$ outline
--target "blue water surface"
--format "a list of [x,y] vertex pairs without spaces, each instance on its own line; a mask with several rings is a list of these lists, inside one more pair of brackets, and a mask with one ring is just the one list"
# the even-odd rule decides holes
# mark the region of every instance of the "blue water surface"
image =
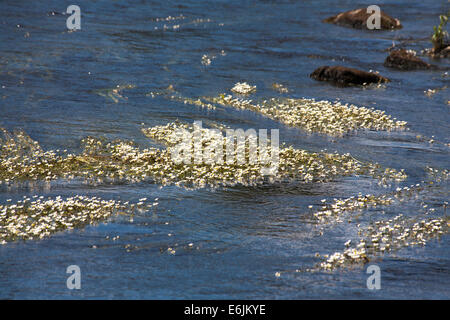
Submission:
[[[286,1],[226,0],[145,1],[75,0],[81,11],[81,31],[69,32],[66,26],[66,4],[55,0],[31,1],[1,0],[0,8],[0,126],[10,130],[23,129],[45,149],[67,149],[72,152],[80,151],[80,140],[88,135],[132,140],[144,148],[154,144],[141,134],[142,122],[146,127],[165,124],[176,119],[189,122],[196,120],[220,122],[235,128],[279,128],[281,141],[311,151],[349,152],[356,158],[398,169],[404,168],[409,177],[401,186],[418,183],[426,178],[424,167],[429,166],[444,169],[449,167],[450,118],[448,60],[423,59],[438,66],[438,70],[403,72],[385,68],[383,62],[392,43],[418,52],[431,46],[429,36],[440,15],[448,10],[448,2],[435,0]],[[0,247],[0,299],[60,299],[83,298],[118,299],[295,299],[450,298],[450,243],[447,235],[424,246],[407,248],[375,260],[381,269],[382,290],[372,291],[366,288],[366,266],[331,272],[295,272],[311,267],[320,260],[314,256],[342,250],[347,239],[357,239],[357,225],[382,216],[390,218],[400,213],[412,216],[422,214],[422,201],[443,215],[442,203],[449,199],[448,183],[435,188],[432,194],[411,204],[364,212],[357,220],[326,228],[322,234],[311,219],[308,205],[320,205],[320,200],[387,191],[370,178],[342,178],[328,183],[252,188],[240,186],[226,189],[189,191],[175,186],[163,187],[152,183],[87,185],[80,183],[56,183],[49,188],[0,188],[0,203],[36,194],[47,196],[72,196],[77,194],[132,201],[145,197],[160,199],[158,209],[130,219],[124,215],[87,228],[58,233],[44,240],[9,243]],[[380,109],[400,120],[407,121],[409,130],[402,132],[357,132],[338,138],[306,133],[251,112],[224,107],[208,110],[147,94],[172,86],[185,97],[215,96],[244,81],[258,87],[254,99],[280,96],[271,86],[280,82],[290,90],[287,96],[334,100]],[[385,11],[401,20],[404,29],[393,31],[362,31],[321,23],[322,19],[340,12],[377,3]],[[310,79],[309,74],[320,65],[339,65],[378,71],[393,81],[382,88],[338,87]],[[82,273],[82,289],[69,291],[66,286],[68,265],[79,265]],[[118,86],[135,85],[123,91],[116,101],[98,93]],[[204,54],[216,56],[208,67],[201,63]],[[423,93],[429,89],[441,89],[430,97]],[[166,253],[169,247],[177,250],[174,255]],[[427,143],[432,138],[439,143]]]

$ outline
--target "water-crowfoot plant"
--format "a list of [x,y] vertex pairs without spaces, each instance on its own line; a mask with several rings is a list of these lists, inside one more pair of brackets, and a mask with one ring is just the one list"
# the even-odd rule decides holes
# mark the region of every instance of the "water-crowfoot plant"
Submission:
[[137,86],[131,84],[127,84],[125,85],[119,85],[115,86],[117,87],[104,89],[94,90],[94,93],[104,97],[107,98],[111,99],[114,103],[118,103],[120,99],[121,100],[127,100],[127,97],[123,96],[121,93],[123,90],[136,88],[135,87]]
[[231,106],[238,109],[245,109],[254,111],[292,127],[297,127],[311,133],[320,133],[332,136],[341,136],[350,132],[363,129],[376,130],[402,130],[406,127],[406,122],[393,119],[383,111],[377,110],[372,108],[358,107],[354,105],[342,104],[340,102],[332,103],[328,101],[317,101],[313,99],[273,98],[256,103],[251,100],[247,100],[229,95],[222,94],[217,97],[209,99],[211,102],[225,106]]
[[[314,211],[313,216],[320,222],[320,226],[330,223],[337,223],[342,222],[349,212],[361,212],[366,209],[390,205],[407,201],[412,199],[416,199],[418,195],[422,195],[436,188],[441,182],[445,182],[450,178],[448,169],[441,170],[427,167],[427,171],[429,177],[428,181],[409,186],[402,187],[398,187],[392,192],[376,195],[369,194],[365,195],[359,194],[358,195],[343,199],[334,199],[331,203],[327,203],[326,199],[323,199],[319,209]],[[311,204],[310,209],[314,208]]]
[[246,95],[246,94],[250,94],[256,92],[256,86],[249,85],[249,84],[245,82],[241,83],[239,82],[235,84],[233,88],[231,88],[231,91],[237,94]]
[[133,214],[138,212],[147,211],[156,206],[159,203],[149,201],[142,199],[136,204],[114,200],[105,200],[95,197],[87,197],[78,195],[64,199],[60,197],[46,199],[42,196],[34,196],[31,198],[24,197],[24,199],[13,203],[9,199],[5,205],[0,205],[0,244],[5,244],[12,241],[18,240],[39,239],[49,236],[54,233],[64,230],[83,227],[87,225],[102,221],[115,214]]
[[[215,97],[203,97],[196,99],[184,97],[178,93],[162,91],[159,93],[151,93],[152,98],[158,95],[164,96],[169,99],[204,108],[215,109],[215,105],[227,107],[231,107],[242,110],[249,110],[263,115],[269,118],[283,123],[292,127],[297,127],[310,133],[316,133],[325,134],[331,136],[340,136],[358,130],[371,130],[382,131],[405,130],[407,122],[398,120],[380,110],[335,102],[325,101],[317,101],[313,99],[301,98],[272,98],[256,102],[250,99],[246,99],[223,93]],[[251,89],[247,90],[242,89],[247,94],[251,93]],[[239,95],[243,94],[240,89]],[[239,90],[231,90],[235,92]]]
[[400,214],[392,219],[386,220],[376,221],[366,228],[360,229],[359,233],[362,237],[357,245],[350,247],[351,241],[346,242],[347,248],[341,252],[336,252],[330,255],[316,255],[324,260],[308,271],[329,270],[333,270],[339,268],[348,267],[353,265],[366,263],[385,253],[411,246],[424,245],[431,239],[436,238],[444,234],[448,234],[450,221],[448,216],[435,218],[408,218]]
[[[290,182],[294,181],[301,182],[318,182],[329,181],[341,176],[364,175],[374,177],[380,180],[403,180],[406,176],[404,172],[388,168],[384,169],[380,165],[372,163],[364,163],[355,159],[349,154],[342,155],[323,152],[310,152],[282,144],[279,150],[278,171],[276,175],[269,178],[272,183]],[[247,185],[255,185],[268,182],[266,177],[260,175],[261,163],[251,163],[248,158],[249,152],[247,143],[244,152],[247,158],[245,164],[229,163],[224,154],[222,160],[213,164],[201,163],[194,163],[173,169],[182,170],[185,180],[188,176],[191,183],[196,184],[198,180],[206,182],[212,186],[216,184],[223,185],[234,185],[238,182]],[[192,125],[176,122],[165,125],[142,129],[145,135],[163,144],[169,148],[177,144],[184,138],[173,134],[181,128],[186,130],[187,135],[192,130]],[[205,148],[212,143],[212,139],[216,140],[218,134],[224,151],[230,142],[230,137],[224,136],[216,130],[202,128],[201,145]],[[204,172],[203,176],[198,176],[200,172]],[[257,145],[257,153],[261,151]],[[189,143],[194,143],[188,139]]]
[[272,89],[280,93],[289,93],[289,89],[287,88],[283,85],[279,83],[273,83],[272,85]]
[[[405,172],[383,167],[375,163],[366,163],[355,159],[349,154],[340,155],[336,153],[312,152],[282,145],[279,151],[278,173],[268,178],[261,174],[263,164],[246,162],[242,163],[196,163],[188,164],[175,162],[169,149],[142,149],[134,145],[133,141],[124,141],[118,140],[110,142],[101,138],[89,137],[83,140],[83,151],[79,154],[60,154],[56,151],[43,151],[40,146],[23,132],[8,134],[9,138],[2,140],[0,159],[0,183],[12,184],[24,182],[47,181],[62,179],[81,179],[88,183],[103,183],[151,181],[163,185],[173,184],[187,188],[194,188],[242,185],[251,186],[270,183],[280,183],[288,181],[307,182],[319,182],[328,181],[344,176],[354,176],[363,175],[373,177],[382,182],[400,181],[406,178]],[[174,141],[167,140],[176,129],[190,127],[177,123],[143,129],[144,134],[153,139],[163,142],[167,147]],[[204,129],[204,140],[214,136],[218,132]]]
[[[447,202],[443,203],[444,216],[435,215],[435,208],[430,208],[422,202],[421,207],[427,212],[413,218],[405,216],[401,214],[392,219],[372,222],[367,227],[362,227],[358,224],[358,234],[361,238],[359,243],[352,247],[352,239],[345,243],[346,249],[341,252],[336,252],[330,255],[315,255],[323,260],[309,271],[328,270],[364,264],[377,257],[386,253],[406,247],[420,245],[424,245],[428,240],[446,234],[450,231],[450,219],[445,213]],[[415,201],[438,188],[437,184],[447,182],[450,177],[449,170],[443,169],[427,168],[428,176],[428,181],[408,187],[397,187],[395,191],[386,194],[374,195],[360,195],[344,199],[334,199],[333,203],[326,204],[326,199],[323,199],[321,209],[312,214],[321,227],[331,222],[336,223],[343,222],[343,218],[350,212],[358,211],[358,212],[379,206],[386,206],[407,201]]]

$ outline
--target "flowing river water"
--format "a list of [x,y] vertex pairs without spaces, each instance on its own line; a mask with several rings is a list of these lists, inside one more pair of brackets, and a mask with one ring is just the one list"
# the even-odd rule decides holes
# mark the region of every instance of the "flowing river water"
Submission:
[[[133,202],[143,198],[157,199],[158,207],[133,216],[115,215],[97,224],[56,233],[41,240],[13,241],[0,246],[0,299],[58,298],[153,299],[269,299],[450,298],[450,244],[448,235],[432,239],[423,246],[409,246],[377,256],[369,263],[380,266],[382,290],[369,290],[366,285],[366,265],[360,264],[334,270],[307,271],[321,261],[317,256],[342,251],[347,240],[358,241],[358,226],[403,215],[409,218],[443,217],[448,213],[444,207],[449,198],[449,184],[443,181],[401,203],[365,209],[346,217],[343,222],[324,225],[311,218],[312,211],[326,201],[365,194],[383,194],[427,180],[426,166],[441,170],[449,168],[450,121],[448,60],[423,59],[436,65],[440,69],[403,72],[385,68],[383,62],[392,43],[418,52],[431,46],[429,39],[433,27],[449,5],[444,1],[424,0],[359,1],[361,7],[377,4],[386,12],[402,21],[403,29],[394,31],[362,31],[321,23],[322,19],[356,7],[352,1],[241,1],[229,0],[207,1],[76,1],[81,10],[81,30],[70,32],[66,29],[67,10],[60,1],[4,1],[0,3],[0,126],[7,130],[22,129],[45,150],[66,149],[72,153],[81,152],[80,140],[88,136],[131,140],[141,148],[162,147],[142,134],[141,128],[162,125],[178,120],[192,124],[196,120],[224,124],[233,128],[279,129],[280,142],[313,152],[320,151],[350,153],[354,158],[398,170],[405,169],[406,180],[385,186],[369,176],[336,177],[326,182],[295,183],[254,187],[240,185],[217,189],[203,188],[192,190],[172,185],[165,186],[149,181],[92,184],[77,180],[60,180],[36,185],[0,184],[0,205],[36,195],[48,197],[80,195]],[[219,105],[214,109],[204,108],[159,94],[170,86],[182,97],[194,99],[228,93],[238,81],[256,85],[256,92],[248,98],[256,100],[275,97],[306,98],[334,101],[379,109],[407,124],[407,130],[390,132],[360,130],[336,137],[291,127],[252,111]],[[364,70],[376,70],[393,81],[382,86],[340,87],[310,79],[308,74],[321,65],[343,65]],[[81,290],[69,290],[66,285],[68,265],[79,265],[82,275]],[[274,83],[283,85],[289,92],[274,89]]]

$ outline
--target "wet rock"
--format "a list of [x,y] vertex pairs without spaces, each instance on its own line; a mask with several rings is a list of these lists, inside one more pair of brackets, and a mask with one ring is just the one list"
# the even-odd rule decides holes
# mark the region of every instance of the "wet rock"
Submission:
[[447,46],[440,50],[437,50],[433,48],[427,50],[426,48],[425,52],[427,54],[433,58],[446,58],[450,57],[450,45],[447,45]]
[[335,84],[348,85],[363,85],[373,83],[381,83],[390,82],[390,80],[375,73],[362,71],[357,69],[340,66],[321,66],[314,71],[310,76],[312,78],[319,81],[329,81],[337,83]]
[[[367,12],[367,8],[362,8],[353,10],[341,13],[335,16],[330,17],[322,21],[324,22],[343,26],[352,27],[358,29],[367,29],[367,20],[372,14]],[[396,19],[391,17],[382,11],[381,12],[381,29],[389,30],[394,29],[398,29],[402,28],[402,26],[399,19]]]
[[385,59],[384,66],[397,69],[404,70],[429,69],[433,67],[433,65],[429,64],[417,57],[416,57],[414,52],[408,50],[402,49],[398,49],[390,52],[389,56]]

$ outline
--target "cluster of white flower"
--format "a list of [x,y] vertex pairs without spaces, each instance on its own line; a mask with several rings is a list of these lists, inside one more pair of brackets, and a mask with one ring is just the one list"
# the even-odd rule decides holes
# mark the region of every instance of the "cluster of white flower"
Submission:
[[[319,182],[328,181],[340,176],[361,175],[368,175],[380,179],[401,181],[406,178],[405,172],[392,169],[382,169],[378,164],[368,163],[363,163],[355,159],[348,154],[341,155],[322,152],[314,153],[303,150],[282,146],[279,151],[278,175],[271,177],[271,182]],[[159,167],[165,172],[179,184],[195,186],[203,186],[207,185],[211,187],[223,185],[229,186],[238,184],[255,185],[267,182],[266,178],[261,175],[261,164],[248,161],[244,164],[228,164],[224,158],[222,163],[209,164],[205,163],[179,164],[174,165],[172,161],[165,161],[165,168]],[[193,130],[191,125],[176,122],[141,130],[145,135],[169,147],[178,143],[183,138],[174,134],[178,129]],[[216,140],[217,130],[202,128],[201,143],[204,147],[210,145],[212,140]],[[224,136],[223,141],[225,150],[228,140]],[[247,149],[244,154],[248,154]]]
[[[421,184],[412,185],[409,187],[405,186],[404,188],[399,187],[394,191],[386,194],[376,195],[367,194],[363,196],[361,193],[357,196],[353,196],[345,199],[334,199],[332,203],[326,204],[326,199],[321,200],[323,203],[320,209],[313,214],[321,223],[338,222],[342,222],[342,219],[346,213],[381,206],[391,205],[396,202],[402,202],[416,196],[428,188],[433,187],[438,180],[434,180],[432,181],[424,182]],[[440,170],[436,172],[445,173],[445,170],[443,171]],[[310,209],[314,208],[311,204]]]
[[327,223],[331,221],[336,222],[343,222],[341,220],[345,213],[377,206],[383,206],[392,204],[394,200],[388,195],[374,196],[376,195],[365,195],[359,194],[357,197],[353,196],[349,198],[343,199],[334,199],[334,203],[322,205],[320,210],[314,213],[314,217],[318,219],[321,223]]
[[48,151],[44,152],[37,142],[33,140],[25,133],[21,131],[10,133],[0,127],[0,131],[3,135],[3,139],[0,137],[0,184],[12,182],[23,179],[34,181],[39,180],[44,180],[48,181],[58,178],[59,174],[60,168],[65,167],[66,163],[71,161],[73,155],[68,155],[64,159],[60,154],[60,150],[52,151]]
[[177,101],[181,102],[185,104],[193,105],[212,110],[216,110],[216,107],[210,103],[204,102],[199,98],[198,99],[194,99],[186,97],[181,96],[178,92],[176,92],[173,86],[169,85],[166,89],[159,91],[151,92],[147,94],[147,96],[151,96],[153,98],[160,96],[166,96],[164,97],[173,101]]
[[[212,60],[216,59],[219,56],[215,54],[204,54],[202,57],[201,61],[202,65],[207,66],[211,65]],[[224,50],[220,50],[222,51],[219,53],[221,56],[225,56],[226,54]]]
[[[0,183],[10,184],[15,182],[81,178],[90,183],[98,183],[124,181],[135,182],[150,180],[164,185],[175,184],[189,188],[214,187],[236,185],[254,185],[267,183],[267,177],[261,175],[262,163],[215,163],[187,164],[174,162],[170,151],[153,148],[147,149],[140,149],[131,142],[120,141],[108,142],[103,139],[90,137],[83,140],[84,149],[81,154],[57,155],[56,151],[43,152],[37,143],[23,133],[19,133],[3,142],[0,156]],[[314,182],[328,181],[340,176],[365,175],[377,178],[381,181],[403,180],[406,176],[403,171],[397,171],[393,169],[383,169],[377,164],[360,162],[348,154],[343,155],[321,152],[313,153],[291,147],[281,147],[279,153],[278,174],[270,181],[275,182],[293,181]],[[167,145],[174,142],[168,140],[176,129],[188,127],[177,123],[143,129],[144,134]],[[203,129],[205,143],[217,133],[210,129]]]
[[[233,97],[232,95],[220,94],[216,97],[204,97],[196,99],[188,98],[184,97],[179,94],[171,94],[166,90],[149,94],[153,97],[159,95],[163,95],[167,98],[173,100],[210,109],[215,109],[214,104],[227,107],[228,106],[243,110],[250,110],[259,113],[272,119],[293,127],[297,127],[311,133],[319,133],[334,136],[341,136],[350,132],[363,129],[370,130],[382,131],[405,130],[407,122],[398,120],[388,115],[383,111],[372,108],[358,107],[354,105],[344,104],[337,102],[333,103],[325,100],[317,101],[313,99],[273,98],[259,102],[254,102],[250,99],[245,99],[241,97]],[[256,90],[256,86],[251,86],[246,83],[238,83],[230,90],[240,95],[252,93]],[[284,92],[284,88],[280,85],[274,85],[277,90]]]
[[[161,26],[157,26],[153,27],[153,30],[164,30],[162,31],[174,30],[174,31],[178,30],[182,27],[193,25],[197,26],[195,25],[210,23],[214,21],[208,18],[205,19],[201,18],[197,18],[190,21],[179,24],[172,24],[179,20],[185,20],[186,18],[185,16],[181,15],[180,16],[176,16],[174,17],[170,16],[165,18],[159,18],[153,19],[154,21],[159,22],[166,22],[169,24],[163,23],[165,24]],[[223,25],[224,24],[219,24],[219,26]]]
[[211,56],[205,54],[204,56],[203,54],[201,61],[202,65],[207,66],[209,66],[211,63],[211,58],[213,57],[209,57]]
[[340,102],[332,103],[328,101],[317,101],[313,99],[271,98],[258,103],[229,95],[222,94],[217,97],[208,99],[211,102],[225,106],[231,106],[238,109],[245,109],[257,112],[292,127],[298,127],[308,132],[315,132],[335,136],[339,136],[353,131],[362,129],[377,130],[401,130],[405,128],[406,122],[393,119],[383,111],[372,108],[358,107],[354,105],[342,104]]
[[446,181],[450,179],[450,171],[447,169],[438,169],[430,167],[426,167],[426,169],[428,176],[432,179],[437,182]]
[[[448,232],[449,220],[447,216],[438,219],[430,218],[416,222],[416,220],[399,215],[393,219],[386,221],[378,221],[363,230],[358,223],[358,235],[363,237],[357,247],[349,248],[352,241],[348,240],[345,244],[347,248],[342,252],[337,252],[329,256],[323,256],[324,260],[314,269],[332,269],[351,265],[355,263],[365,263],[376,255],[383,254],[392,250],[412,245],[425,244],[426,240]],[[427,168],[431,180],[408,187],[397,187],[395,191],[386,194],[358,196],[345,199],[334,199],[333,203],[326,204],[326,199],[321,200],[322,204],[320,209],[312,214],[319,222],[321,227],[330,222],[342,222],[342,218],[349,212],[358,211],[373,207],[390,205],[413,199],[417,200],[419,195],[427,192],[437,187],[439,183],[449,180],[449,171],[431,168]],[[434,212],[435,208],[429,208],[424,215],[428,215]],[[444,201],[443,208],[447,207],[448,203]],[[424,209],[429,206],[421,204]],[[312,209],[313,205],[308,207]]]
[[256,86],[252,86],[245,82],[241,83],[239,82],[234,85],[234,87],[230,90],[233,92],[239,94],[244,95],[256,92]]
[[157,22],[164,21],[169,21],[180,20],[184,20],[185,18],[186,17],[181,14],[177,16],[170,16],[162,18],[158,18],[152,19]]
[[[440,218],[428,218],[417,221],[413,218],[407,218],[402,215],[399,215],[394,218],[386,221],[377,221],[365,229],[359,232],[364,236],[355,247],[350,247],[341,252],[336,252],[331,255],[323,255],[324,261],[318,264],[318,266],[310,271],[321,270],[331,270],[357,264],[365,263],[381,254],[406,247],[418,245],[425,245],[428,240],[438,237],[449,232],[450,221],[448,217]],[[349,246],[351,242],[347,241],[345,246]]]
[[10,199],[6,205],[0,205],[0,244],[4,244],[11,241],[41,238],[45,237],[62,230],[77,228],[103,220],[116,213],[127,214],[132,214],[137,212],[148,211],[158,203],[142,201],[136,204],[131,204],[113,200],[105,200],[95,197],[86,197],[77,195],[66,199],[60,197],[44,199],[44,197],[33,196],[32,199],[24,197],[24,199],[12,204]]

